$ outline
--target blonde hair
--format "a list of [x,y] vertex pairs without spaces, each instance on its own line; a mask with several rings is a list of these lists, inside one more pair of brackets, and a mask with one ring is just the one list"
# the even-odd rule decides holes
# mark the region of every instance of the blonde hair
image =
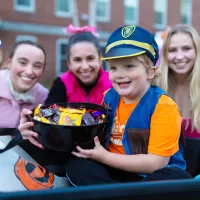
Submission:
[[162,49],[162,53],[161,60],[159,68],[160,68],[161,74],[158,84],[162,89],[170,93],[172,93],[173,89],[173,86],[174,82],[169,69],[168,64],[168,50],[170,42],[172,35],[179,33],[184,33],[190,35],[193,41],[195,47],[196,53],[196,58],[194,66],[190,75],[188,78],[189,84],[189,93],[191,102],[191,106],[190,115],[192,120],[192,124],[193,128],[200,129],[200,88],[199,90],[200,84],[200,37],[196,30],[192,27],[188,25],[176,25],[170,29],[164,41]]
[[157,69],[156,71],[155,70],[155,65],[154,67],[153,63],[146,53],[144,54],[142,54],[137,56],[138,60],[142,62],[142,63],[145,67],[147,71],[147,73],[150,73],[152,71],[155,71],[155,72],[154,78],[151,80],[150,79],[150,84],[152,85],[156,85],[157,78],[159,77],[159,73]]

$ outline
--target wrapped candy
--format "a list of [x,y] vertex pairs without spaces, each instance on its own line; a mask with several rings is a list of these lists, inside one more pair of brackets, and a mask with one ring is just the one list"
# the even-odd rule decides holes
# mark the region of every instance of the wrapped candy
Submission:
[[74,113],[79,114],[83,114],[87,111],[86,110],[85,108],[81,110],[80,109],[66,108],[61,108],[63,107],[59,108],[59,111],[67,113]]
[[82,115],[78,114],[74,114],[62,112],[60,116],[60,118],[58,124],[59,125],[75,126],[79,126],[81,125]]
[[40,108],[42,105],[43,104],[39,104],[34,111],[34,116],[41,114],[40,113]]
[[41,121],[41,118],[37,115],[32,118],[38,121]]
[[94,118],[89,114],[91,113],[86,112],[83,116],[83,120],[86,125],[91,125],[96,123]]
[[104,122],[105,120],[105,116],[103,111],[93,110],[87,109],[83,107],[77,108],[63,107],[56,104],[52,104],[52,105],[45,108],[40,103],[36,108],[34,112],[34,115],[33,119],[46,123],[51,124],[69,126],[82,126],[91,125]]
[[40,115],[44,117],[48,117],[51,116],[56,113],[57,110],[54,108],[48,108],[46,109],[40,109]]
[[51,123],[47,118],[43,117],[41,117],[41,122],[48,123],[50,124]]

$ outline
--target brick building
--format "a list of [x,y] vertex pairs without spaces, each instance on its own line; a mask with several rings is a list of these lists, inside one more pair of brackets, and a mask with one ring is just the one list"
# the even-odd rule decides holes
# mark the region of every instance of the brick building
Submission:
[[[48,86],[51,84],[54,78],[67,69],[66,61],[66,47],[69,36],[63,30],[68,24],[73,23],[73,15],[72,10],[73,0],[0,0],[0,39],[2,42],[1,49],[4,55],[5,56],[10,46],[17,40],[28,39],[38,41],[46,49],[47,55],[47,62],[46,71],[42,83]],[[119,26],[126,24],[136,24],[142,26],[152,32],[163,30],[168,26],[179,23],[187,23],[191,24],[200,32],[200,24],[197,22],[200,17],[200,1],[194,0],[96,0],[96,24],[100,37],[99,39],[103,48],[111,32]],[[88,25],[89,0],[77,0],[77,7],[79,20],[81,26]]]

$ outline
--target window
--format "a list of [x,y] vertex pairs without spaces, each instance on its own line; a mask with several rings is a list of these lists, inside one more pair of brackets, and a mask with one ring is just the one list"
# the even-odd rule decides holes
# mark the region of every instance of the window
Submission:
[[56,16],[61,17],[71,17],[72,15],[72,7],[71,0],[55,0],[55,12]]
[[181,0],[181,12],[180,10],[181,16],[181,23],[186,24],[191,24],[192,12],[192,0]]
[[33,42],[37,42],[37,37],[29,35],[19,35],[16,37],[16,41],[18,41],[29,40]]
[[35,10],[35,0],[14,0],[14,6],[15,10],[25,12],[34,12]]
[[132,24],[136,24],[134,25],[138,24],[138,0],[124,0],[124,20],[125,24],[129,25]]
[[96,20],[100,22],[109,22],[110,20],[110,0],[96,0]]
[[168,4],[167,0],[154,0],[154,4],[155,18],[155,28],[158,29],[164,29],[166,27],[167,15],[167,2]]
[[59,39],[57,40],[56,49],[56,66],[57,76],[58,76],[63,73],[67,71],[68,70],[67,61],[67,48],[68,40],[66,39]]

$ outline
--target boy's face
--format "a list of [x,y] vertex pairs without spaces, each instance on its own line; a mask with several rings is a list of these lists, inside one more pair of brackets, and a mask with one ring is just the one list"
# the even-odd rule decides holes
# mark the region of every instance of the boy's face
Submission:
[[122,96],[125,103],[132,103],[141,99],[148,89],[150,85],[149,80],[153,78],[154,77],[154,73],[147,73],[147,71],[145,67],[141,61],[137,57],[123,58],[108,60],[110,70],[109,73],[109,77],[114,89],[115,89],[120,96]]

